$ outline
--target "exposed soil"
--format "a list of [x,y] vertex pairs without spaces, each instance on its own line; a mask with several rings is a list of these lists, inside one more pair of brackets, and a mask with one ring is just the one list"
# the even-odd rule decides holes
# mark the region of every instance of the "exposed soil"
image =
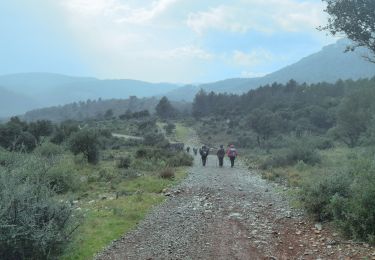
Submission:
[[326,225],[315,227],[315,223],[309,221],[300,210],[291,209],[287,198],[283,197],[282,187],[268,182],[262,179],[255,172],[250,172],[244,167],[237,164],[235,168],[231,169],[227,160],[224,168],[218,168],[215,156],[209,156],[207,167],[202,167],[197,157],[188,177],[177,187],[165,194],[169,198],[161,205],[153,209],[143,222],[139,224],[137,228],[120,239],[112,243],[108,248],[98,255],[96,259],[229,259],[361,259],[365,256],[369,259],[375,259],[375,249],[364,244],[354,244],[349,241],[343,241]]

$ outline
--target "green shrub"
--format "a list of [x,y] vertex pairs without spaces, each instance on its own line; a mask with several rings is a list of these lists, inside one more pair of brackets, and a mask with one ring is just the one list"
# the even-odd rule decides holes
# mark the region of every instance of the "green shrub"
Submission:
[[328,173],[322,176],[316,176],[306,181],[301,190],[301,199],[307,211],[316,217],[321,220],[333,220],[343,233],[349,237],[355,239],[375,243],[375,163],[370,159],[354,159],[351,163],[350,168],[342,172]]
[[163,147],[167,147],[168,143],[168,140],[166,140],[163,134],[157,133],[150,133],[145,135],[143,143],[148,146],[154,146]]
[[35,148],[37,144],[37,140],[31,133],[27,132],[22,132],[17,138],[15,142],[15,147],[14,147],[16,151],[29,152],[33,151]]
[[127,169],[129,168],[132,162],[132,158],[128,156],[126,157],[122,157],[118,159],[116,164],[118,168],[122,168]]
[[185,153],[180,152],[178,153],[177,153],[173,156],[169,158],[168,157],[167,164],[171,167],[190,166],[194,165],[193,164],[194,158],[190,155]]
[[313,147],[307,143],[298,142],[293,144],[288,148],[281,149],[273,151],[272,155],[261,165],[261,169],[266,169],[272,167],[282,167],[290,165],[294,165],[296,163],[300,161],[304,162],[305,164],[314,165],[320,162],[321,158],[317,150]]
[[120,171],[119,176],[123,179],[131,179],[139,177],[139,173],[134,169],[125,169]]
[[34,152],[39,155],[45,157],[50,158],[55,157],[59,155],[63,154],[64,150],[63,147],[55,144],[53,143],[47,142],[45,143],[44,143],[40,146],[37,147]]
[[323,137],[316,137],[318,138],[314,138],[311,142],[311,145],[316,148],[320,150],[325,150],[330,149],[334,147],[334,143],[331,139]]
[[349,193],[349,188],[352,181],[350,177],[346,174],[342,172],[334,172],[336,173],[317,174],[305,181],[302,186],[301,193],[301,200],[308,213],[312,215],[319,220],[332,220],[333,216],[330,206],[331,200],[333,196],[348,197]]
[[175,173],[173,169],[171,168],[166,168],[164,169],[159,172],[159,176],[164,179],[173,179],[175,177]]
[[77,173],[71,161],[66,159],[62,159],[57,162],[45,173],[45,177],[50,185],[50,187],[54,189],[57,193],[65,193],[69,191],[76,191],[79,186],[79,182]]
[[29,172],[31,176],[43,176],[44,169],[42,166],[30,165],[33,167],[27,168],[21,167],[10,171],[0,167],[0,259],[53,259],[60,253],[70,238],[71,233],[74,229],[75,221],[73,217],[73,210],[69,203],[61,202],[56,199],[54,191],[50,188],[49,181],[42,177],[36,178],[25,178],[25,172]]
[[80,130],[80,131],[73,134],[72,135],[70,139],[70,150],[76,155],[80,153],[84,155],[88,162],[92,164],[96,164],[99,160],[99,144],[98,135],[95,131],[87,129],[83,129],[85,130]]

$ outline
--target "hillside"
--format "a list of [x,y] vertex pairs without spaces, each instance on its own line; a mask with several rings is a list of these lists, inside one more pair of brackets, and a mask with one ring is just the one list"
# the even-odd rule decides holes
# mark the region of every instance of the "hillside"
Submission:
[[[50,120],[56,122],[60,122],[66,120],[82,120],[95,118],[98,119],[102,119],[108,110],[112,110],[112,116],[119,116],[125,114],[127,111],[136,112],[147,110],[152,113],[155,111],[155,107],[159,103],[159,99],[154,97],[150,98],[138,98],[134,96],[128,99],[110,99],[104,100],[100,99],[96,100],[89,100],[85,102],[75,102],[60,106],[55,106],[39,109],[32,110],[25,113],[23,117],[25,121]],[[191,104],[182,102],[172,102],[173,106],[182,112],[189,111],[191,110]]]
[[[24,113],[28,110],[59,105],[63,105],[68,103],[91,99],[92,100],[100,98],[107,99],[116,98],[125,99],[130,96],[145,97],[157,96],[170,91],[179,87],[179,85],[164,83],[150,83],[141,81],[125,79],[117,80],[102,80],[94,78],[82,77],[72,77],[63,75],[47,73],[27,73],[23,74],[16,74],[0,76],[0,84],[4,90],[11,91],[14,95],[15,103],[19,103],[15,100],[17,95],[25,95],[29,98],[23,98],[23,106],[7,106],[2,115],[7,116]],[[10,96],[8,102],[13,103]]]
[[326,46],[320,51],[304,58],[297,62],[263,77],[255,78],[241,78],[229,79],[212,83],[204,84],[192,87],[184,87],[171,92],[166,95],[172,99],[179,98],[186,100],[192,100],[199,89],[201,88],[207,91],[212,91],[222,93],[235,93],[239,94],[266,84],[272,84],[274,81],[283,84],[293,79],[300,83],[305,82],[309,84],[323,82],[333,83],[340,79],[351,79],[355,80],[363,78],[371,78],[375,76],[375,64],[369,63],[361,57],[362,49],[355,52],[348,53],[344,53],[345,49],[348,44],[348,40],[339,40],[337,43]]
[[19,114],[30,109],[31,109],[37,105],[37,102],[31,98],[30,98],[25,95],[15,93],[6,89],[2,87],[0,87],[0,118],[4,118],[9,116],[9,111],[13,111],[14,114]]

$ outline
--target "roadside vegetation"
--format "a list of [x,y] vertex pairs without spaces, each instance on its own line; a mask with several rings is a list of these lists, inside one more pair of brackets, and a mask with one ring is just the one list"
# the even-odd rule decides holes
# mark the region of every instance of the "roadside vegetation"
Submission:
[[279,84],[268,85],[241,95],[233,95],[199,92],[193,103],[193,115],[197,121],[191,124],[196,128],[201,140],[212,147],[222,144],[234,144],[240,148],[242,158],[247,162],[249,168],[259,170],[264,178],[287,185],[296,191],[300,205],[318,221],[331,222],[348,238],[375,243],[375,167],[374,158],[375,154],[374,123],[375,107],[373,101],[375,97],[375,78],[369,80],[347,81],[339,81],[334,84],[323,83],[311,85],[299,84],[292,80],[285,85]]
[[[120,119],[109,115],[107,119],[93,119],[82,121],[65,121],[57,124],[44,120],[29,123],[15,117],[0,126],[0,259],[92,259],[93,255],[134,227],[151,208],[164,200],[163,190],[168,189],[185,177],[187,171],[184,167],[192,165],[193,158],[182,151],[173,151],[169,149],[169,142],[157,126],[157,119],[148,113],[126,112]],[[116,138],[112,136],[113,132],[131,136],[145,137],[143,139],[134,139]]]

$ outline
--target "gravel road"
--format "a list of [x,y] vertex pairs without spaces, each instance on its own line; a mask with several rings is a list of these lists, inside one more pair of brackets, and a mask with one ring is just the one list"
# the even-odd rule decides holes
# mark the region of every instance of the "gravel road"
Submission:
[[154,208],[146,218],[137,228],[113,243],[95,258],[98,259],[224,259],[348,259],[355,259],[361,255],[369,255],[373,249],[350,247],[339,244],[328,229],[317,227],[304,218],[302,213],[290,207],[288,201],[280,192],[283,188],[274,184],[270,184],[263,180],[256,174],[248,171],[245,167],[238,165],[231,170],[228,159],[224,168],[217,168],[215,156],[209,156],[207,167],[202,167],[197,156],[194,166],[190,168],[188,177],[177,187],[165,194],[169,198],[162,204]]

